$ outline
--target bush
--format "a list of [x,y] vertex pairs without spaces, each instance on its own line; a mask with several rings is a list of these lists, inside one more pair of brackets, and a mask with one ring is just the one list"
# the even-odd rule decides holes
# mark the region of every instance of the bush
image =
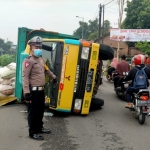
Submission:
[[16,59],[14,55],[4,54],[6,55],[2,55],[0,58],[0,64],[1,66],[5,66],[11,63],[12,62],[16,62]]

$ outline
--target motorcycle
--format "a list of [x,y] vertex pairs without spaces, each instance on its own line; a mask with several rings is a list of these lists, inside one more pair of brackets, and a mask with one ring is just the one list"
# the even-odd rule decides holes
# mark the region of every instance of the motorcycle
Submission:
[[107,70],[105,71],[107,72],[106,77],[108,81],[113,81],[113,72],[117,70],[113,67],[112,66],[108,66]]
[[133,100],[133,104],[131,108],[129,108],[130,112],[131,110],[135,116],[138,120],[140,124],[144,124],[146,117],[147,115],[149,118],[150,114],[147,110],[149,109],[148,106],[150,106],[149,91],[148,89],[141,89],[137,92],[133,93],[133,98],[132,96]]
[[126,91],[130,83],[129,81],[125,81],[123,80],[128,74],[128,72],[123,72],[123,78],[119,79],[118,84],[118,85],[115,91],[116,91],[117,96],[122,99],[126,100]]

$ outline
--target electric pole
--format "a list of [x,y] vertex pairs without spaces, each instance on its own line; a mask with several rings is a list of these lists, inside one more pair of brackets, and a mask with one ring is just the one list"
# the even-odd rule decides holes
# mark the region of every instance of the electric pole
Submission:
[[[119,15],[118,24],[118,28],[119,30],[121,25],[123,13],[124,9],[123,11],[124,7],[124,4],[125,0],[116,0],[118,1],[119,9]],[[117,54],[117,58],[119,62],[119,56],[120,46],[120,42],[118,38],[118,43]]]
[[98,35],[98,42],[100,45],[100,41],[101,31],[101,21],[102,11],[102,7],[100,3],[99,7],[100,5],[99,10],[99,22]]
[[104,4],[103,6],[103,22],[102,35],[102,44],[103,42],[104,36],[103,38],[104,34]]

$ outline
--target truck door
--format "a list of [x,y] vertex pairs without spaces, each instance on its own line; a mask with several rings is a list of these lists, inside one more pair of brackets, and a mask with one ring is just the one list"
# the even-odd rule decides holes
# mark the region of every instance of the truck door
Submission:
[[[62,63],[63,48],[64,44],[63,42],[44,42],[43,45],[43,52],[42,57],[43,57],[45,61],[47,66],[49,67],[50,71],[52,71],[56,76],[58,83],[60,82],[61,69]],[[57,107],[57,100],[59,88],[59,85],[53,84],[53,83],[50,78],[46,75],[45,93],[46,97],[50,100],[49,106],[55,108]]]

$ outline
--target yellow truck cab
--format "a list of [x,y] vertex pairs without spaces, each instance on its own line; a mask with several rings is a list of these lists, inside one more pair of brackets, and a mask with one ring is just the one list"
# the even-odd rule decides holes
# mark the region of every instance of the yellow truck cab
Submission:
[[[45,68],[49,68],[57,77],[58,84],[53,84],[50,79],[46,76],[45,87],[45,101],[48,105],[50,109],[63,112],[73,112],[83,114],[89,114],[90,105],[92,100],[94,99],[93,94],[93,89],[96,82],[97,67],[99,59],[102,59],[101,53],[106,60],[106,51],[108,54],[109,59],[113,59],[113,50],[109,47],[102,44],[103,50],[101,49],[101,45],[99,44],[86,41],[79,40],[78,38],[71,36],[54,32],[40,31],[33,31],[24,27],[24,30],[29,32],[27,37],[26,35],[23,42],[21,40],[20,36],[20,32],[18,36],[18,46],[17,61],[16,84],[16,88],[15,95],[19,101],[23,101],[22,90],[22,62],[26,56],[28,56],[30,51],[29,49],[29,45],[26,44],[29,39],[36,35],[43,37],[42,52],[42,56],[45,61]],[[19,28],[19,32],[23,31],[23,28]],[[23,44],[25,46],[21,46],[21,41]]]

